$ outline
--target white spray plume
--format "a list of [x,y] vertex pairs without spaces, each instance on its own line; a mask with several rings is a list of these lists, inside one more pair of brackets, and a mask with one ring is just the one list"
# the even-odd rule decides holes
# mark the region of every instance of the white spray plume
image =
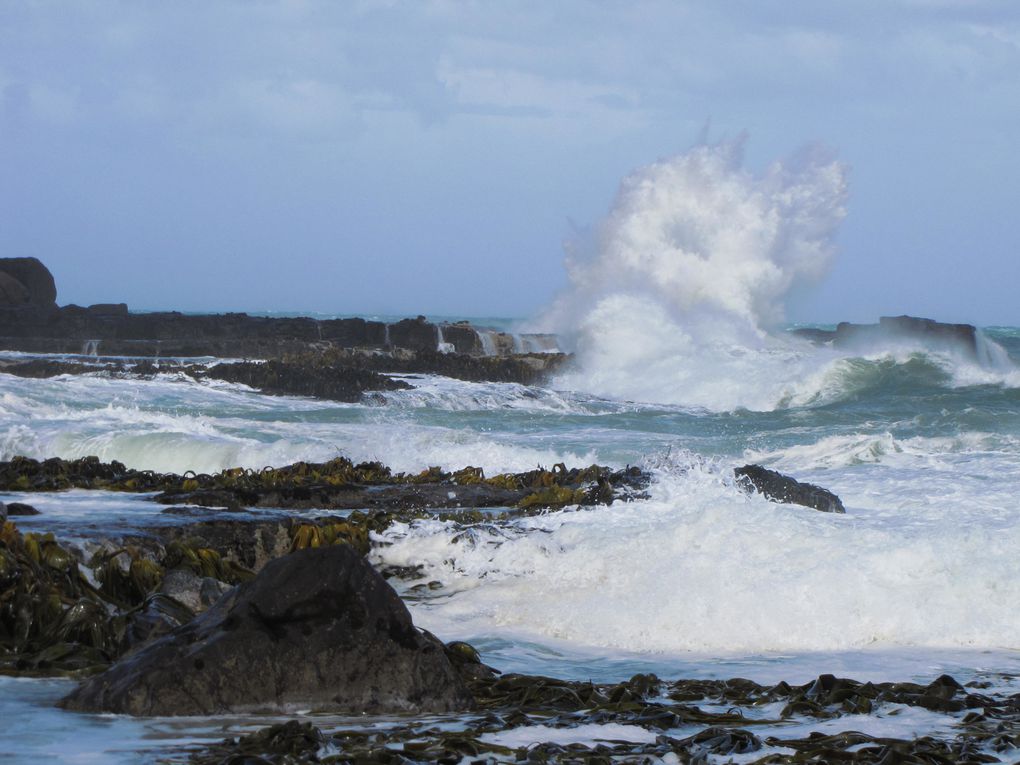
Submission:
[[[790,392],[783,387],[718,396],[714,378],[739,376],[749,371],[713,365],[712,354],[733,357],[732,348],[760,352],[773,342],[766,332],[784,319],[784,301],[794,287],[816,281],[826,272],[834,255],[834,235],[845,214],[846,168],[818,146],[804,149],[790,159],[775,162],[759,176],[742,167],[743,138],[712,145],[701,145],[684,154],[639,169],[624,179],[611,211],[598,230],[593,254],[568,250],[567,267],[571,284],[544,319],[578,353],[581,371],[570,378],[570,385],[599,394],[715,408],[770,408]],[[691,369],[696,361],[700,375]]]

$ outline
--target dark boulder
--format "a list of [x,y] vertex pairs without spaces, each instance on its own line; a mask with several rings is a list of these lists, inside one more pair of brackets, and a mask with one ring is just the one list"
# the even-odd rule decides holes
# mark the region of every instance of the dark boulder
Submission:
[[38,259],[31,257],[21,258],[0,258],[0,271],[8,275],[23,285],[27,292],[29,304],[45,307],[55,306],[57,293],[55,284],[52,274]]
[[758,465],[750,464],[734,470],[738,483],[748,490],[757,491],[770,501],[800,505],[824,512],[844,513],[845,509],[839,497],[827,489],[811,484],[800,482],[792,478]]
[[89,679],[60,703],[71,710],[149,715],[203,715],[263,711],[290,712],[296,709],[328,709],[348,713],[443,712],[466,709],[472,698],[446,655],[442,643],[419,632],[399,597],[358,553],[346,544],[301,551],[270,562],[255,579],[226,594],[215,606],[185,626],[127,656],[104,673]]
[[18,502],[11,502],[6,505],[7,516],[33,516],[41,514],[37,509],[30,505]]

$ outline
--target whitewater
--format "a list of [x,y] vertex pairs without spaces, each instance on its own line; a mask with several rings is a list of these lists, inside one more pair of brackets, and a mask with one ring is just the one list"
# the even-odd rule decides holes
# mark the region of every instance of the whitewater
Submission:
[[[555,465],[641,465],[654,475],[645,499],[464,527],[435,519],[395,525],[376,537],[371,559],[378,565],[422,566],[422,579],[401,584],[416,623],[447,640],[466,639],[499,669],[582,679],[617,680],[645,670],[667,677],[748,677],[758,681],[804,682],[825,671],[870,680],[930,680],[942,672],[1007,688],[1020,671],[1020,494],[1020,328],[982,329],[986,352],[977,358],[906,342],[850,351],[812,344],[788,331],[783,308],[790,293],[823,279],[835,253],[834,236],[846,210],[846,170],[827,153],[813,148],[756,174],[742,168],[740,141],[709,146],[640,169],[623,182],[617,201],[591,242],[576,245],[568,258],[569,287],[544,314],[520,326],[554,333],[576,357],[566,372],[540,387],[404,375],[415,389],[385,393],[359,405],[263,395],[243,386],[167,374],[148,381],[87,375],[28,380],[0,374],[0,459],[97,456],[143,470],[207,472],[332,459],[378,460],[399,471],[478,466],[489,475]],[[87,538],[90,527],[143,525],[163,509],[144,498],[74,492],[48,495],[4,494],[0,501],[29,501],[43,511],[23,527]],[[844,516],[769,502],[734,485],[731,469],[752,461],[835,491],[847,508]],[[41,704],[66,689],[59,681],[4,681],[5,714],[49,721],[54,741],[69,741],[82,732]],[[124,737],[152,736],[152,729],[120,720]]]

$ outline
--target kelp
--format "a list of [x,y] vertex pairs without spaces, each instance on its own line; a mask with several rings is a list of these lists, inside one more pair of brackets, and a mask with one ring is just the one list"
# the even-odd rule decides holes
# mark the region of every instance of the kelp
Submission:
[[[190,755],[197,765],[232,762],[317,763],[417,762],[588,763],[646,763],[668,758],[683,763],[727,762],[734,758],[757,765],[848,762],[878,765],[937,765],[990,763],[1016,760],[1020,722],[1020,696],[993,698],[972,693],[945,675],[926,685],[907,683],[861,683],[824,674],[806,685],[761,685],[745,679],[663,681],[653,675],[639,675],[619,684],[596,684],[517,674],[501,676],[466,674],[479,708],[475,713],[441,722],[434,719],[395,721],[382,728],[323,730],[307,722],[289,721],[243,737],[227,739]],[[764,736],[755,729],[782,727],[783,719],[766,719],[751,713],[765,703],[808,701],[816,719],[861,715],[859,698],[869,699],[875,711],[883,704],[901,704],[929,709],[939,700],[975,710],[961,720],[956,732],[905,739],[872,736],[852,730],[802,737]],[[489,735],[513,729],[516,740],[529,725],[567,729],[583,725],[611,723],[638,725],[655,733],[651,742],[608,741],[568,744],[545,743],[538,732],[530,745],[509,747],[485,739]],[[466,666],[478,666],[477,654],[468,644],[450,643],[446,653],[459,656]],[[673,730],[706,726],[687,736],[674,735]],[[692,702],[704,702],[714,709],[729,704],[724,713],[700,708]]]
[[59,491],[73,488],[131,492],[161,492],[156,501],[230,507],[258,506],[339,508],[372,507],[397,510],[466,507],[516,507],[522,510],[556,509],[571,505],[608,504],[618,499],[641,497],[650,477],[633,466],[616,471],[604,466],[568,469],[563,464],[523,472],[486,477],[482,469],[471,465],[451,473],[434,466],[413,474],[395,473],[379,462],[355,462],[343,456],[321,463],[299,462],[281,467],[266,467],[261,469],[229,468],[214,474],[187,472],[181,475],[134,470],[115,460],[105,464],[95,457],[66,460],[54,458],[41,461],[21,456],[0,463],[0,491]]

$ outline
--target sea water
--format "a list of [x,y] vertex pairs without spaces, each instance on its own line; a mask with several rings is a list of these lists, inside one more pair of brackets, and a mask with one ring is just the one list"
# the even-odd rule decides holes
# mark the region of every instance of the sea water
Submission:
[[[570,258],[571,290],[520,331],[553,331],[576,356],[570,369],[541,387],[457,381],[435,376],[403,376],[415,389],[384,393],[361,405],[262,395],[243,386],[165,374],[153,380],[112,379],[98,374],[29,381],[0,373],[0,459],[96,456],[140,469],[207,472],[332,459],[378,460],[398,471],[478,466],[488,474],[564,464],[641,465],[653,475],[645,498],[464,529],[438,520],[396,525],[374,538],[373,563],[422,566],[422,581],[439,583],[408,598],[415,622],[447,640],[464,639],[480,648],[484,661],[504,670],[610,682],[649,670],[665,678],[708,677],[803,683],[824,672],[862,680],[929,682],[941,673],[992,684],[989,691],[1016,693],[1020,654],[1020,328],[985,327],[978,356],[904,341],[850,351],[812,345],[778,324],[788,292],[821,276],[833,255],[832,237],[845,210],[842,166],[823,154],[810,153],[756,176],[740,168],[737,145],[720,145],[652,165],[629,177],[590,250],[579,247]],[[3,680],[4,716],[55,731],[47,741],[79,741],[84,761],[112,756],[100,729],[132,753],[149,749],[164,724],[58,713],[48,707],[66,688],[56,681]],[[151,522],[161,509],[147,498],[73,491],[65,494],[0,496],[1,501],[28,500],[44,511],[30,525],[78,537]],[[732,469],[752,461],[835,491],[847,508],[843,516],[772,503],[735,485]],[[853,720],[859,731],[908,736],[953,725],[954,717],[906,714]],[[208,723],[184,723],[180,736],[212,737]],[[18,757],[54,752],[23,744]]]

